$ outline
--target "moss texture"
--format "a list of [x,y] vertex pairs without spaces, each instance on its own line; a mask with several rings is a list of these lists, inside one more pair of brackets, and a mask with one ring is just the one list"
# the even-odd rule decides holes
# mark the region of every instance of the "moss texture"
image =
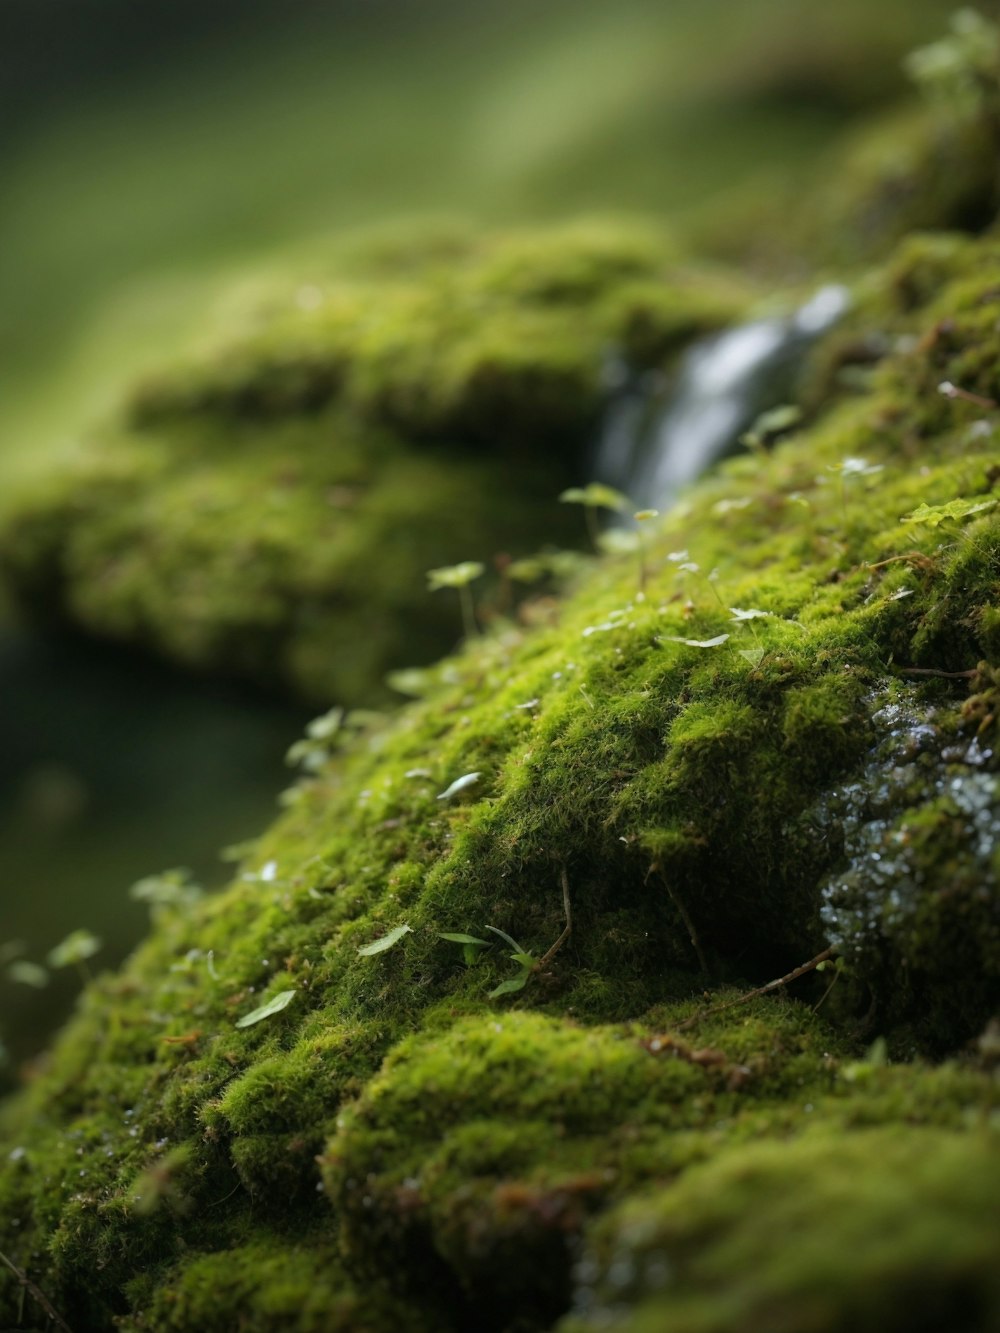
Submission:
[[0,538],[0,570],[30,614],[67,619],[93,633],[146,647],[192,667],[239,673],[287,686],[315,702],[371,700],[388,668],[432,660],[457,640],[458,617],[448,598],[428,596],[424,571],[464,559],[526,554],[549,541],[569,541],[573,516],[550,502],[562,487],[579,480],[581,462],[600,415],[603,364],[612,345],[642,364],[661,364],[694,336],[731,320],[747,305],[748,286],[729,275],[684,267],[664,237],[638,227],[597,224],[483,239],[442,231],[418,241],[389,238],[341,249],[319,278],[263,293],[221,322],[195,356],[132,389],[118,419],[87,444],[76,465],[7,503]]
[[[535,629],[504,623],[423,678],[424,697],[387,722],[346,730],[340,751],[286,794],[286,812],[252,849],[228,891],[184,910],[161,908],[152,935],[121,972],[92,984],[45,1067],[1,1113],[0,1247],[80,1328],[310,1330],[622,1328],[830,1330],[997,1327],[995,1041],[981,1034],[1000,998],[996,760],[999,548],[996,433],[998,242],[932,238],[915,242],[861,293],[853,325],[816,358],[813,420],[766,456],[737,458],[692,491],[650,539],[644,595],[633,555],[600,561]],[[711,1014],[705,1012],[834,945],[841,970]],[[20,1322],[18,1285],[0,1273],[0,1309],[9,1325]],[[160,420],[233,413],[160,401]],[[845,351],[850,338],[866,341],[863,375]],[[563,930],[566,885],[573,933],[553,952]],[[942,395],[945,381],[982,400]],[[237,1025],[280,996],[271,1015]]]

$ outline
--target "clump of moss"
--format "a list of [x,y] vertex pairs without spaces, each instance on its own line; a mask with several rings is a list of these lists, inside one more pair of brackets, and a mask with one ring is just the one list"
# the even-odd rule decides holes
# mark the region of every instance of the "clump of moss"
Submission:
[[1000,1184],[995,1139],[988,1131],[962,1135],[911,1126],[864,1130],[852,1135],[814,1131],[795,1141],[742,1145],[691,1171],[676,1187],[651,1191],[601,1221],[577,1270],[576,1313],[558,1324],[561,1333],[600,1328],[622,1333],[648,1333],[668,1327],[678,1333],[723,1333],[738,1327],[763,1326],[784,1333],[808,1328],[819,1333],[950,1328],[968,1333],[993,1327],[1000,1316],[1000,1291],[995,1262],[995,1202]]
[[[271,1286],[241,1265],[223,1281],[220,1254],[255,1256],[280,1233],[295,1284],[317,1283],[337,1311],[339,1272],[387,1300],[381,1327],[397,1327],[400,1300],[441,1330],[484,1327],[473,1298],[485,1289],[496,1329],[550,1328],[569,1308],[573,1247],[593,1236],[597,1308],[607,1308],[599,1222],[609,1207],[640,1207],[642,1194],[667,1200],[666,1249],[682,1258],[693,1328],[727,1327],[711,1277],[731,1254],[748,1309],[818,1309],[834,1278],[856,1291],[828,1317],[873,1326],[945,1233],[913,1219],[928,1198],[961,1228],[954,1264],[930,1265],[931,1310],[944,1290],[985,1331],[995,1299],[982,1243],[987,1205],[975,1179],[996,1082],[971,1044],[998,1004],[997,864],[975,841],[997,821],[996,757],[981,737],[972,745],[966,700],[988,691],[998,647],[993,609],[1000,564],[993,410],[939,391],[940,381],[992,393],[1000,246],[983,240],[956,248],[941,293],[878,317],[891,349],[850,394],[835,394],[766,458],[738,457],[692,491],[647,541],[644,595],[630,556],[599,563],[541,627],[497,628],[428,676],[426,694],[378,732],[359,732],[288,794],[285,813],[254,848],[226,893],[164,914],[125,970],[92,985],[45,1071],[3,1113],[0,1248],[88,1328],[139,1320],[144,1308],[193,1330],[211,1298],[214,1318],[268,1329]],[[722,984],[762,985],[835,944],[848,969],[825,1000],[826,975],[793,982],[795,998],[702,1013],[737,997]],[[906,883],[865,863],[887,783],[886,837],[901,834]],[[788,1270],[777,1260],[754,1267],[753,1199],[788,1240]],[[890,707],[934,731],[899,757],[881,751]],[[842,1237],[869,1237],[910,1210],[888,1250],[859,1265]],[[698,1205],[698,1171],[736,1181],[746,1160],[746,1196]],[[800,1235],[779,1150],[812,1182]],[[826,890],[854,876],[869,913],[855,932],[844,929],[853,901]],[[843,1140],[845,1160],[874,1182],[845,1195],[834,1150]],[[828,1209],[840,1239],[821,1269],[817,1239]],[[917,1047],[954,1064],[882,1066]],[[646,1318],[644,1274],[621,1317]],[[528,972],[523,989],[491,997],[518,969]],[[17,1290],[8,1280],[0,1309],[15,1318]],[[865,786],[861,819],[845,792]],[[923,1142],[933,1161],[910,1174]],[[937,1151],[956,1171],[945,1189]]]
[[7,503],[0,541],[0,569],[28,613],[68,619],[89,632],[155,650],[189,667],[239,673],[294,689],[314,702],[356,702],[377,697],[386,670],[432,659],[457,639],[454,617],[426,593],[423,571],[472,556],[523,555],[544,543],[571,539],[571,520],[548,501],[574,479],[602,403],[602,362],[613,344],[658,363],[698,333],[731,320],[747,304],[747,285],[712,274],[703,287],[662,238],[636,228],[592,226],[458,243],[342,257],[329,276],[263,301],[191,360],[135,387],[118,421],[93,438],[76,465]]

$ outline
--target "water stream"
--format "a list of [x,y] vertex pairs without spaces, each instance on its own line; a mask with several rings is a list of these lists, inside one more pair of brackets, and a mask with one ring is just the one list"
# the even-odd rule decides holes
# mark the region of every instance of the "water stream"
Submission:
[[675,376],[669,379],[657,373],[636,376],[620,363],[609,368],[612,391],[592,469],[596,478],[627,493],[638,507],[666,507],[686,485],[735,448],[741,435],[759,414],[788,400],[804,355],[813,342],[839,319],[848,306],[848,292],[841,286],[825,286],[791,316],[760,319],[699,341],[687,351]]

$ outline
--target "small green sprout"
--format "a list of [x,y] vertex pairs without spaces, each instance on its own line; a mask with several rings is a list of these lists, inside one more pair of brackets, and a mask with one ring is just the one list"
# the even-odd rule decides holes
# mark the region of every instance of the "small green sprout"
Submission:
[[489,942],[469,934],[457,932],[443,932],[438,936],[445,941],[463,945],[463,960],[467,966],[474,965],[478,958],[481,949],[489,947]]
[[755,641],[756,646],[752,649],[739,650],[739,655],[749,662],[751,666],[756,667],[764,656],[764,649],[753,623],[754,620],[769,617],[772,613],[752,608],[742,608],[730,607],[729,609],[733,621],[747,626]]
[[658,642],[671,642],[680,644],[687,647],[702,649],[709,649],[720,646],[728,641],[731,637],[729,633],[725,633],[706,640],[689,639],[679,636],[659,636]]
[[848,457],[835,464],[828,465],[827,470],[839,476],[839,490],[844,527],[848,527],[847,493],[846,484],[847,478],[871,476],[883,471],[883,465],[870,463],[865,459],[857,457]]
[[442,792],[437,797],[438,801],[447,801],[476,784],[482,775],[480,771],[467,773],[456,779]]
[[161,874],[143,878],[132,885],[129,890],[129,895],[134,901],[146,903],[154,916],[158,909],[192,906],[203,896],[203,890],[192,878],[189,870],[182,868],[166,870]]
[[585,487],[572,487],[565,490],[559,495],[560,502],[583,505],[588,534],[595,549],[600,550],[600,537],[597,519],[597,512],[600,508],[622,513],[632,506],[626,496],[612,487],[598,482],[591,482]]
[[639,591],[644,597],[648,576],[647,553],[646,543],[643,534],[643,525],[659,517],[659,511],[652,508],[647,508],[635,512],[633,516],[635,520],[639,525],[638,532],[639,572]]
[[536,972],[543,970],[572,934],[572,911],[568,878],[566,870],[563,866],[560,872],[565,927],[555,942],[539,960],[525,949],[511,936],[499,928],[492,926],[485,927],[506,942],[511,948],[510,958],[519,968],[518,974],[501,983],[490,992],[488,998],[494,998],[518,992],[524,988],[530,976]]
[[950,532],[978,550],[978,544],[966,533],[962,530],[961,523],[964,519],[987,511],[995,507],[998,502],[994,499],[982,500],[972,499],[956,499],[941,505],[931,506],[923,503],[909,515],[900,518],[902,523],[922,525],[935,529],[943,526]]
[[102,948],[102,941],[88,930],[82,928],[74,931],[50,951],[47,957],[48,965],[55,970],[71,966],[75,967],[85,986],[92,979],[86,962]]
[[49,984],[49,972],[40,965],[25,959],[18,959],[10,963],[6,969],[7,978],[13,982],[30,986],[35,989],[43,989]]
[[406,934],[413,933],[412,928],[409,924],[404,923],[390,931],[384,936],[376,940],[367,946],[359,947],[357,951],[359,955],[365,957],[374,956],[388,950],[398,943]]
[[912,52],[905,61],[906,72],[928,97],[948,106],[960,117],[973,117],[983,112],[996,115],[999,94],[998,79],[1000,72],[1000,28],[971,8],[962,8],[951,17],[951,33],[939,41]]
[[279,992],[271,1000],[237,1020],[236,1027],[241,1029],[249,1027],[282,1011],[292,1002],[297,992],[292,989]]
[[974,499],[956,499],[944,504],[933,506],[923,503],[910,514],[901,518],[900,522],[920,524],[933,528],[946,524],[956,524],[961,520],[972,515],[989,510],[998,503],[994,498],[985,501]]
[[511,946],[512,951],[510,955],[511,960],[517,964],[520,970],[516,976],[501,983],[490,992],[488,998],[497,998],[503,995],[515,993],[523,989],[537,964],[536,958],[508,934],[499,928],[488,925],[486,929],[497,935]]
[[453,566],[437,568],[427,572],[430,590],[435,591],[444,588],[453,588],[458,591],[461,608],[465,638],[472,639],[478,632],[470,587],[471,583],[483,575],[486,567],[479,561],[465,561]]
[[599,534],[596,541],[597,548],[601,553],[609,555],[629,555],[635,553],[639,548],[639,534],[635,531],[630,531],[620,528],[612,528]]
[[768,445],[801,423],[803,413],[796,405],[781,405],[764,412],[758,416],[748,431],[740,437],[740,442],[757,453],[762,459],[769,460]]
[[437,682],[436,674],[427,669],[419,667],[408,667],[388,672],[385,678],[386,683],[392,690],[412,698],[419,698],[429,693]]

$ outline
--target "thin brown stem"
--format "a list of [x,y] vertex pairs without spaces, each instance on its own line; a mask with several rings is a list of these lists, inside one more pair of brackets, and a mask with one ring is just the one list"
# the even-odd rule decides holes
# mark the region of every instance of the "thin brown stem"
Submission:
[[0,1261],[15,1277],[23,1291],[28,1293],[44,1311],[48,1319],[52,1321],[63,1333],[72,1333],[70,1327],[58,1312],[45,1294],[7,1255],[0,1251]]
[[702,973],[707,976],[709,972],[707,962],[696,927],[683,901],[673,888],[659,865],[655,863],[650,868],[650,874],[654,870],[658,873],[661,880],[688,933],[692,945],[695,951]]
[[995,400],[972,392],[955,385],[948,380],[939,385],[939,392],[944,396],[952,400],[959,399],[989,410],[997,409],[998,405]]
[[905,675],[951,679],[964,679],[971,680],[978,674],[977,669],[972,669],[956,672],[934,669],[912,668],[899,668],[900,672]]
[[564,930],[556,941],[542,957],[536,966],[537,969],[542,969],[548,964],[572,933],[572,918],[568,878],[565,866],[560,868],[560,878],[562,890],[564,914],[566,924]]
[[685,1030],[693,1026],[703,1018],[735,1007],[785,986],[814,970],[822,963],[835,956],[836,948],[829,947],[809,961],[781,977],[743,995],[734,1000],[699,1011],[677,1026],[676,1031]]

